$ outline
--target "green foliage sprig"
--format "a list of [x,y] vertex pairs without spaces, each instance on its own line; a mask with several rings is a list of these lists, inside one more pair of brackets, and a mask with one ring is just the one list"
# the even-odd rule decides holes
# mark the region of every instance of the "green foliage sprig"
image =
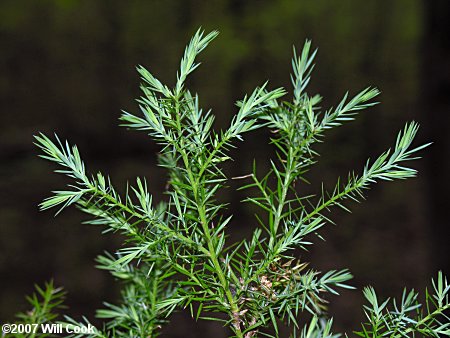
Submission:
[[386,300],[380,304],[375,291],[371,286],[364,289],[364,295],[370,305],[364,305],[366,317],[370,321],[362,325],[362,331],[356,332],[359,336],[366,338],[371,337],[408,337],[419,334],[425,337],[435,337],[450,336],[450,318],[448,314],[450,307],[449,297],[450,291],[450,285],[445,277],[439,272],[436,280],[432,280],[432,294],[426,289],[426,302],[424,307],[418,300],[418,294],[413,290],[410,291],[404,290],[400,301],[393,300],[393,309],[389,309],[390,299]]
[[15,338],[30,338],[39,337],[43,338],[52,336],[51,334],[47,334],[42,332],[40,325],[50,324],[56,320],[59,316],[58,312],[64,308],[63,304],[65,297],[65,293],[62,288],[55,287],[52,281],[45,284],[43,288],[36,285],[35,288],[36,291],[31,296],[25,297],[32,308],[26,312],[17,314],[17,317],[22,324],[27,324],[29,330],[16,330],[23,333],[14,333]]
[[[41,209],[58,208],[63,209],[73,204],[93,217],[88,223],[102,226],[108,231],[121,232],[127,237],[124,247],[112,254],[97,257],[98,267],[108,271],[123,284],[122,300],[116,305],[105,302],[105,309],[98,310],[97,317],[105,320],[105,328],[95,333],[96,337],[155,337],[174,311],[188,308],[194,318],[220,321],[231,330],[236,337],[279,336],[278,324],[283,323],[291,328],[293,337],[336,337],[331,332],[332,321],[326,319],[327,294],[338,294],[340,288],[350,288],[348,281],[353,277],[347,269],[318,272],[298,260],[295,249],[303,249],[312,244],[311,236],[320,236],[319,230],[332,221],[324,212],[335,206],[348,210],[347,200],[362,200],[364,190],[377,181],[411,178],[417,173],[406,163],[417,158],[417,152],[428,145],[411,147],[419,126],[415,122],[409,123],[399,132],[394,148],[383,153],[373,161],[367,161],[360,174],[350,173],[345,181],[339,179],[331,193],[324,190],[317,196],[299,196],[296,187],[306,179],[306,173],[315,162],[314,144],[323,140],[325,131],[353,119],[358,112],[377,104],[372,100],[380,93],[374,88],[366,88],[351,98],[347,92],[335,108],[322,111],[318,106],[322,99],[319,95],[309,96],[306,91],[310,78],[316,51],[311,52],[311,43],[307,40],[300,55],[294,51],[292,80],[293,88],[293,102],[279,100],[287,93],[282,89],[268,90],[267,82],[237,103],[238,110],[227,129],[218,131],[213,130],[214,116],[200,108],[199,99],[186,88],[186,78],[198,67],[197,56],[217,36],[217,32],[205,34],[199,29],[185,49],[173,89],[164,85],[141,65],[137,69],[142,78],[142,97],[138,99],[141,115],[124,112],[121,119],[126,127],[147,132],[161,147],[158,163],[168,171],[167,200],[156,203],[149,192],[146,180],[138,178],[123,197],[117,192],[109,178],[101,173],[88,175],[77,147],[61,141],[55,136],[54,141],[42,134],[36,136],[36,143],[43,153],[42,157],[59,165],[58,171],[72,179],[66,190],[58,190],[41,204]],[[227,243],[227,229],[237,221],[226,213],[225,205],[217,202],[216,195],[228,181],[221,168],[222,163],[230,159],[229,151],[244,134],[262,127],[270,128],[277,156],[268,172],[260,175],[255,164],[248,183],[241,189],[253,188],[258,193],[245,200],[261,208],[252,236],[237,243]],[[420,308],[415,293],[405,293],[400,305],[394,302],[394,310],[388,312],[386,301],[380,307],[374,289],[367,288],[364,293],[369,302],[365,310],[369,321],[358,334],[364,337],[403,336],[416,332],[433,335],[449,334],[448,325],[437,320],[449,308],[447,283],[441,273],[434,285],[435,296],[427,295],[427,312],[412,319],[407,314]],[[306,311],[313,316],[307,324],[299,315]]]

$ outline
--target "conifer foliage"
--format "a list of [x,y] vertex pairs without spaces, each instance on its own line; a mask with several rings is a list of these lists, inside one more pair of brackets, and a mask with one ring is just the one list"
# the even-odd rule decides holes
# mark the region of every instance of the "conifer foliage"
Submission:
[[[110,272],[123,286],[121,299],[97,311],[97,317],[104,320],[104,327],[98,328],[92,337],[154,337],[164,332],[163,327],[174,311],[189,311],[195,319],[222,321],[234,337],[278,336],[280,323],[290,328],[292,337],[335,337],[325,304],[343,288],[351,288],[349,282],[352,276],[346,268],[320,272],[298,260],[298,250],[306,250],[324,226],[331,223],[328,212],[333,206],[348,210],[353,201],[363,200],[365,191],[374,183],[414,177],[417,172],[408,165],[426,145],[411,146],[419,127],[416,122],[407,123],[397,136],[394,146],[343,179],[338,179],[334,189],[328,191],[324,189],[314,196],[299,196],[297,187],[306,181],[306,174],[316,162],[315,143],[323,141],[326,131],[353,119],[358,112],[377,104],[372,100],[380,93],[374,88],[367,88],[352,97],[346,93],[335,108],[323,110],[319,106],[322,98],[318,95],[310,96],[306,91],[314,65],[316,51],[312,51],[310,41],[306,41],[300,55],[294,50],[292,73],[293,99],[285,102],[286,91],[281,88],[270,90],[266,82],[237,103],[237,111],[227,129],[219,131],[213,129],[214,115],[201,109],[198,96],[187,89],[185,80],[199,65],[197,57],[219,33],[213,31],[207,35],[199,29],[187,45],[178,70],[174,88],[163,84],[142,66],[136,67],[142,79],[139,114],[124,112],[121,118],[123,124],[129,128],[144,131],[160,145],[159,162],[168,172],[167,197],[166,201],[154,201],[147,186],[153,184],[140,177],[126,189],[126,195],[120,196],[107,174],[88,172],[77,148],[55,136],[50,138],[43,134],[36,135],[36,144],[42,151],[42,157],[56,164],[58,173],[65,175],[71,180],[66,189],[54,191],[52,196],[42,201],[41,210],[56,208],[57,212],[72,205],[92,216],[90,223],[109,231],[122,233],[127,238],[120,250],[97,257],[97,266]],[[450,285],[440,272],[425,293],[425,303],[421,305],[418,293],[405,290],[400,300],[381,300],[372,287],[364,288],[366,321],[355,333],[362,337],[410,337],[416,335],[435,337],[450,335],[450,327],[448,314]],[[243,140],[244,134],[260,128],[267,128],[272,132],[270,142],[275,147],[277,156],[270,163],[270,171],[261,174],[255,164],[242,187],[250,192],[246,200],[261,209],[251,236],[236,243],[230,243],[227,234],[239,223],[215,197],[228,182],[221,165],[230,159],[229,150]],[[62,294],[58,288],[54,291],[38,289],[47,304],[56,304],[46,308],[50,319],[54,318],[52,310],[59,306]],[[36,320],[47,320],[38,298],[32,297],[32,307],[41,311]],[[65,316],[65,322],[76,323],[74,319]],[[23,321],[34,319],[21,314]]]

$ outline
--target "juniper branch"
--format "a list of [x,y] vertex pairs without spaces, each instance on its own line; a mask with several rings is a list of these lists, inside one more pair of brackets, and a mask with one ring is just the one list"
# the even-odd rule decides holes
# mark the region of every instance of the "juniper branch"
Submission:
[[[348,282],[353,276],[346,268],[323,272],[316,271],[297,258],[296,251],[312,244],[309,237],[331,221],[324,212],[336,206],[347,210],[346,200],[361,200],[365,191],[375,182],[409,178],[416,175],[416,171],[406,166],[406,162],[416,159],[417,153],[429,145],[411,147],[419,127],[416,122],[408,123],[398,135],[394,148],[383,153],[371,163],[369,159],[359,175],[351,173],[343,185],[340,178],[330,194],[323,189],[316,203],[313,196],[299,196],[298,187],[307,180],[306,173],[315,162],[314,143],[322,141],[326,130],[353,119],[358,112],[374,105],[378,90],[368,87],[350,99],[347,92],[336,107],[321,112],[319,95],[309,96],[306,90],[314,67],[310,40],[306,42],[299,57],[294,49],[292,82],[293,88],[293,102],[280,101],[285,89],[269,90],[267,82],[237,103],[237,111],[228,128],[217,132],[214,128],[214,116],[201,108],[198,95],[193,95],[186,87],[186,79],[199,65],[197,57],[217,35],[216,31],[206,34],[198,29],[185,50],[173,88],[162,83],[141,65],[137,69],[142,79],[142,96],[138,99],[140,114],[123,112],[121,120],[128,128],[146,131],[160,146],[159,164],[168,170],[167,200],[155,205],[145,179],[138,178],[134,186],[128,186],[123,197],[116,191],[109,178],[100,173],[90,176],[87,172],[77,147],[61,142],[55,134],[55,141],[42,134],[36,136],[36,144],[43,152],[42,157],[58,165],[56,172],[66,175],[71,181],[66,190],[59,190],[41,203],[41,209],[59,208],[57,213],[73,204],[94,218],[85,223],[104,226],[107,232],[121,232],[126,235],[124,245],[113,254],[106,253],[97,258],[98,268],[108,271],[123,284],[122,298],[117,304],[105,303],[105,308],[98,311],[96,316],[106,321],[104,328],[93,333],[91,337],[140,337],[157,336],[174,311],[188,308],[194,318],[220,321],[230,328],[235,337],[250,338],[260,335],[270,336],[266,328],[271,327],[277,338],[279,321],[291,328],[293,337],[337,337],[331,330],[332,320],[327,318],[326,306],[329,295],[337,295],[340,289],[351,288]],[[222,170],[222,163],[231,159],[229,151],[247,132],[267,126],[274,133],[270,141],[277,150],[277,160],[271,161],[271,169],[261,179],[254,165],[250,183],[242,188],[255,188],[258,196],[250,196],[245,200],[260,207],[264,215],[257,215],[257,226],[251,238],[229,245],[226,240],[229,227],[237,222],[214,197],[225,186],[227,178]],[[427,310],[413,318],[408,314],[421,308],[414,293],[404,293],[400,306],[394,302],[394,310],[387,311],[387,302],[379,304],[375,291],[369,287],[364,293],[370,304],[365,309],[369,321],[358,334],[363,337],[383,335],[402,336],[418,332],[431,336],[448,334],[448,283],[440,273],[433,285],[434,295],[427,294]],[[313,317],[309,323],[302,323],[302,312],[309,312]],[[82,322],[66,317],[66,323],[90,323],[85,317]]]

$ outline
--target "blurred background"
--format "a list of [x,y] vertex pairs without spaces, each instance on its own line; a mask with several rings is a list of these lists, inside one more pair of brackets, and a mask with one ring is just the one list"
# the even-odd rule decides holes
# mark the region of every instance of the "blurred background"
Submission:
[[[295,1],[231,0],[196,1],[192,0],[176,1],[0,0],[0,322],[12,321],[16,312],[28,309],[23,296],[32,292],[34,283],[40,284],[52,278],[68,290],[67,313],[79,318],[83,315],[91,318],[104,301],[115,302],[118,287],[107,273],[94,268],[94,257],[105,250],[113,250],[121,243],[117,237],[101,234],[101,229],[80,224],[86,217],[72,208],[55,218],[52,211],[38,212],[37,204],[53,190],[63,188],[67,180],[52,173],[54,166],[38,157],[32,136],[38,132],[53,133],[78,145],[90,172],[100,171],[110,175],[119,191],[137,175],[147,177],[156,200],[161,199],[166,173],[155,166],[158,147],[144,133],[132,132],[118,126],[121,109],[136,113],[139,79],[134,67],[141,63],[166,84],[172,85],[185,44],[200,25],[206,30],[217,29],[222,33],[201,56],[202,65],[189,80],[190,90],[199,93],[202,106],[213,110],[217,118],[216,128],[225,128],[236,111],[234,102],[269,78],[271,87],[290,86],[289,78],[292,44],[300,49],[305,39],[310,38],[319,50],[309,92],[324,95],[324,107],[334,106],[347,90],[353,94],[369,85],[376,86],[382,91],[381,104],[362,113],[357,120],[328,133],[325,142],[316,147],[322,157],[308,176],[312,184],[303,191],[319,191],[321,182],[331,189],[338,176],[345,176],[349,170],[360,171],[368,157],[373,158],[394,143],[396,134],[406,121],[417,120],[422,126],[417,142],[435,142],[413,166],[420,171],[418,179],[375,185],[362,204],[350,204],[353,214],[335,211],[330,215],[338,225],[324,228],[325,242],[320,242],[301,258],[320,270],[348,267],[354,273],[357,290],[343,292],[341,297],[331,297],[330,313],[335,317],[336,329],[351,332],[363,320],[361,287],[372,283],[383,297],[400,295],[404,286],[422,290],[439,269],[450,273],[448,208],[450,185],[450,93],[450,0]],[[268,133],[258,132],[247,136],[234,153],[234,161],[225,169],[232,176],[248,174],[254,156],[262,173],[273,150],[267,144]],[[215,323],[196,323],[185,314],[178,314],[163,332],[165,337],[226,336],[227,332]],[[246,192],[235,192],[236,181],[220,197],[231,202],[230,211],[236,215],[230,229],[233,238],[245,237],[255,225],[252,207],[238,203]]]

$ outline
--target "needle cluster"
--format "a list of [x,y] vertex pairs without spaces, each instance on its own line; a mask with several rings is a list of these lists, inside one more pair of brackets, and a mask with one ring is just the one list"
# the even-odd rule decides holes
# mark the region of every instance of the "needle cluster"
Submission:
[[[338,179],[334,189],[311,196],[299,196],[297,187],[307,181],[306,174],[315,163],[314,144],[323,140],[326,131],[353,119],[358,112],[377,104],[372,100],[380,93],[374,88],[367,88],[352,97],[347,92],[335,108],[323,110],[319,105],[322,98],[318,95],[311,96],[306,92],[316,51],[311,51],[311,43],[307,40],[299,56],[294,49],[292,80],[293,96],[291,101],[283,100],[286,91],[281,88],[270,90],[266,82],[237,103],[237,111],[227,129],[218,131],[213,128],[215,115],[201,109],[198,96],[186,89],[186,79],[199,65],[196,58],[218,34],[215,30],[207,35],[199,29],[186,47],[173,89],[162,83],[142,66],[136,67],[142,79],[142,96],[138,99],[140,114],[123,112],[121,120],[128,128],[144,131],[160,145],[159,164],[168,170],[167,201],[154,201],[144,178],[137,178],[135,183],[128,186],[124,196],[118,193],[108,176],[101,173],[88,174],[77,147],[42,134],[36,136],[36,144],[42,151],[42,157],[58,165],[57,172],[68,176],[70,182],[65,190],[59,190],[41,203],[41,209],[57,208],[58,212],[72,204],[93,217],[88,223],[100,226],[106,231],[123,233],[126,239],[122,249],[97,257],[97,267],[108,271],[123,284],[122,298],[115,304],[108,303],[96,313],[106,324],[91,337],[156,337],[174,311],[189,310],[194,318],[221,321],[235,337],[279,336],[280,323],[290,328],[292,337],[336,337],[331,331],[332,321],[327,315],[327,302],[343,288],[352,288],[348,283],[352,276],[346,268],[321,273],[298,259],[298,250],[306,250],[323,227],[332,222],[326,212],[335,206],[348,210],[348,202],[362,200],[367,189],[376,182],[410,178],[416,175],[416,171],[407,166],[427,144],[416,147],[411,146],[419,126],[415,122],[407,123],[398,135],[394,147],[373,160],[368,160],[358,173],[352,171],[346,179]],[[400,302],[380,302],[373,288],[363,290],[368,303],[364,308],[368,321],[357,334],[363,337],[409,337],[415,333],[435,337],[450,334],[449,321],[444,312],[450,307],[448,296],[450,287],[445,277],[441,273],[433,283],[433,293],[426,293],[426,305],[422,307],[415,292],[405,292]],[[260,128],[267,128],[272,132],[270,141],[276,149],[276,158],[271,161],[269,171],[261,174],[255,164],[242,189],[251,189],[252,193],[246,200],[261,209],[251,236],[236,243],[229,243],[228,233],[239,223],[215,197],[228,182],[221,165],[230,159],[229,150],[243,140],[244,134]]]

